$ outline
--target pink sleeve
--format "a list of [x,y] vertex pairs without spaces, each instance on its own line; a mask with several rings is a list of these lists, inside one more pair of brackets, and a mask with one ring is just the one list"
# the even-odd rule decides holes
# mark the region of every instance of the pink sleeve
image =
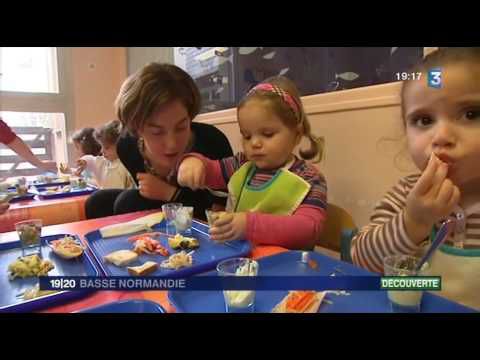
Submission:
[[247,225],[246,238],[256,245],[272,245],[279,246],[290,249],[312,249],[323,230],[326,219],[326,212],[322,209],[316,207],[304,206],[300,206],[293,215],[275,215],[253,212],[247,213]]
[[192,156],[197,158],[201,160],[204,164],[206,168],[206,174],[205,185],[210,188],[215,189],[226,189],[227,185],[223,177],[219,160],[213,160],[206,157],[201,154],[197,153],[188,153],[183,156],[179,162],[181,165],[181,161],[187,157]]
[[5,122],[0,118],[0,143],[6,144],[7,145],[13,142],[17,137],[17,136]]

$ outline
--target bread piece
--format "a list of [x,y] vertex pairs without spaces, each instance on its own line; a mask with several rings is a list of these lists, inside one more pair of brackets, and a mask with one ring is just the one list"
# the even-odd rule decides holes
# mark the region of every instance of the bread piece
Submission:
[[139,276],[144,276],[149,274],[157,270],[159,265],[155,262],[151,261],[147,261],[147,262],[140,266],[132,267],[127,267],[128,272],[132,275]]
[[103,258],[108,262],[112,263],[115,265],[119,267],[121,267],[125,266],[134,261],[138,258],[138,254],[130,250],[118,250],[107,255]]

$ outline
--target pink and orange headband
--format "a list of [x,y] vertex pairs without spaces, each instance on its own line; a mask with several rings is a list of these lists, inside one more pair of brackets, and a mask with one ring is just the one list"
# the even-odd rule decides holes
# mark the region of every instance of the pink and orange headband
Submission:
[[294,99],[289,93],[277,86],[269,83],[260,83],[250,90],[246,97],[248,97],[254,92],[260,90],[268,92],[272,92],[276,94],[281,97],[284,102],[290,107],[296,116],[299,121],[300,119],[300,109],[297,103]]

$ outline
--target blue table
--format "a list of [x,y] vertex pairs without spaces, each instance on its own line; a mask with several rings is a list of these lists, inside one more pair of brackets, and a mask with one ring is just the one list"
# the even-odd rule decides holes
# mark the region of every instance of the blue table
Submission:
[[[309,253],[310,259],[317,261],[318,269],[313,269],[301,262],[302,251],[290,251],[258,259],[260,265],[259,275],[264,276],[330,276],[333,272],[337,276],[347,275],[354,276],[374,276],[378,275],[342,261],[314,252]],[[322,304],[319,310],[320,313],[385,313],[392,312],[386,291],[349,291],[350,295],[336,295],[329,292],[324,299],[328,300]],[[169,299],[179,312],[192,312],[196,313],[215,312],[225,312],[223,295],[221,291],[170,291]],[[474,312],[474,310],[430,293],[426,292],[422,301],[421,311],[427,313],[457,313]],[[286,295],[288,291],[256,291],[255,312],[271,312],[272,308]],[[207,274],[214,275],[214,271]]]

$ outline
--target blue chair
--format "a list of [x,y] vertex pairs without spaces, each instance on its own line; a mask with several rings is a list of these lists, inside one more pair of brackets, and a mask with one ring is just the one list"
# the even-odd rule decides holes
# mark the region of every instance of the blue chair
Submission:
[[358,231],[352,216],[344,209],[336,205],[329,203],[327,209],[327,219],[324,230],[316,244],[318,246],[331,250],[339,252],[342,260],[351,262],[350,255],[350,244],[353,237]]
[[355,229],[344,229],[341,234],[340,253],[340,259],[343,261],[347,262],[352,263],[351,254],[350,255],[351,243],[353,238],[359,230]]

